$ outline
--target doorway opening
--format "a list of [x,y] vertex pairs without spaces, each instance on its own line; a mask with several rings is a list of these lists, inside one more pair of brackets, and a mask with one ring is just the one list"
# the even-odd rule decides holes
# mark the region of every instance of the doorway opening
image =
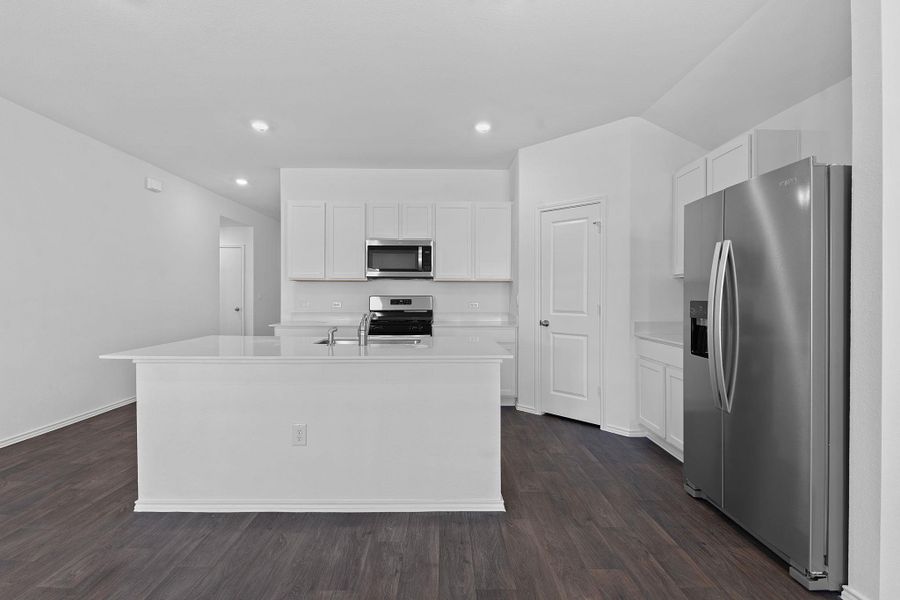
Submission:
[[255,331],[253,317],[253,227],[224,217],[220,217],[219,244],[219,335],[253,335]]

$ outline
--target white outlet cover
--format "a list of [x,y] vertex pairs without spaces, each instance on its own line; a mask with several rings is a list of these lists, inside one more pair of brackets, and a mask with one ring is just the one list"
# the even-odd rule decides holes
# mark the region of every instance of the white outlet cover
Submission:
[[161,180],[149,177],[145,177],[145,188],[150,191],[159,193],[163,191],[163,184]]
[[332,309],[338,309],[342,308],[342,302],[338,301],[334,301],[331,305]]
[[297,446],[307,446],[307,424],[292,424],[292,445]]
[[470,302],[469,301],[468,306],[470,310],[478,310],[480,306],[479,302]]

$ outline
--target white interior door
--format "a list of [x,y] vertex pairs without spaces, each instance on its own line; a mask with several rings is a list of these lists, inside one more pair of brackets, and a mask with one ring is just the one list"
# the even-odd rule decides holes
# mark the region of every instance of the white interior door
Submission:
[[582,206],[541,212],[541,279],[540,336],[542,411],[597,424],[601,423],[600,378],[600,285],[601,281],[600,204]]
[[220,335],[244,335],[244,249],[240,246],[221,246],[220,251]]

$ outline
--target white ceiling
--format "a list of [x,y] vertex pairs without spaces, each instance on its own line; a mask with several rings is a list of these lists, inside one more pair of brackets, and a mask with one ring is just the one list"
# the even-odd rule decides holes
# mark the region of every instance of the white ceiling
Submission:
[[[789,16],[770,36],[736,35],[720,51],[714,51],[767,3],[763,0],[565,0],[80,0],[4,1],[0,31],[0,95],[249,206],[278,215],[278,167],[506,168],[517,148],[646,111],[647,117],[705,145],[736,126],[728,109],[718,110],[714,83],[721,75],[743,83],[732,91],[750,94],[742,103],[768,110],[788,96],[809,95],[836,70],[796,50],[813,42],[830,44],[835,22],[846,29],[836,46],[849,71],[849,19],[833,7],[844,0],[772,0],[761,14]],[[263,137],[248,128],[252,118],[269,120],[272,130]],[[778,84],[785,77],[797,78],[786,94],[778,88],[761,92],[758,85]],[[495,127],[487,137],[474,133],[473,124],[485,118]],[[709,110],[722,125],[710,127],[695,109]],[[251,180],[243,190],[232,183],[238,175]],[[827,75],[805,75],[800,64]],[[772,66],[781,66],[772,76],[759,76]],[[824,11],[830,19],[807,18]]]
[[850,3],[843,0],[790,0],[769,3],[757,12],[739,29],[706,57],[643,114],[645,118],[702,146],[712,148],[813,94],[851,75]]

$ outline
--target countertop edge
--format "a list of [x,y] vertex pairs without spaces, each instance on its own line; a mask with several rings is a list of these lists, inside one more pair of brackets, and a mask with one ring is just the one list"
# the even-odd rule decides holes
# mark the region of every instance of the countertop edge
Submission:
[[636,338],[652,342],[675,347],[682,348],[684,347],[683,341],[678,341],[662,337],[658,337],[651,334],[641,333],[634,333]]

